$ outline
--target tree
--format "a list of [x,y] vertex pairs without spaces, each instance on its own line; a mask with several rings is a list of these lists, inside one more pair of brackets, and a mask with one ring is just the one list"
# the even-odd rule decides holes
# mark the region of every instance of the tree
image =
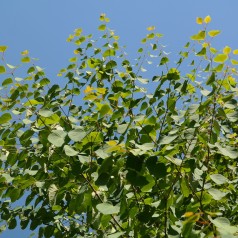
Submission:
[[[118,41],[119,37],[108,26],[109,19],[103,13],[100,17],[101,23],[98,30],[102,32],[100,39],[93,39],[91,35],[83,35],[82,30],[77,28],[67,41],[75,43],[76,48],[68,66],[60,71],[58,77],[63,77],[63,81],[59,83],[49,81],[42,67],[36,66],[28,51],[22,52],[21,63],[27,66],[26,78],[19,78],[16,74],[18,68],[7,63],[5,57],[6,46],[0,46],[2,57],[0,72],[3,78],[1,90],[0,117],[0,161],[1,231],[15,228],[18,224],[23,229],[37,230],[39,237],[144,237],[236,237],[238,233],[237,165],[238,155],[237,123],[238,119],[236,78],[238,73],[236,66],[238,62],[235,58],[238,51],[226,46],[221,52],[212,47],[212,40],[221,32],[217,30],[207,30],[211,17],[197,18],[197,23],[202,25],[202,30],[195,34],[179,54],[176,64],[172,64],[159,41],[162,35],[155,32],[155,27],[147,27],[148,33],[142,42],[145,46],[138,50],[139,56],[134,66],[128,59]],[[16,201],[24,203],[16,207]],[[159,67],[153,68],[156,63]],[[158,72],[151,76],[154,71]]]

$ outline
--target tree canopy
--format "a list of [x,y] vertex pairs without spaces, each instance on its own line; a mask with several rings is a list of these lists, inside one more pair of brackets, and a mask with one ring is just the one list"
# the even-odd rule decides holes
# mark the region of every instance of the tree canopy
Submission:
[[[142,47],[138,49],[138,59],[131,61],[119,43],[119,37],[108,26],[109,19],[102,13],[98,29],[101,34],[98,38],[83,33],[82,29],[77,29],[66,40],[75,44],[74,54],[67,67],[60,70],[57,80],[49,80],[44,69],[38,66],[27,50],[22,52],[21,63],[17,66],[10,65],[6,59],[7,46],[0,46],[1,61],[0,66],[1,87],[0,116],[0,205],[1,231],[19,226],[23,229],[35,230],[39,237],[106,237],[110,238],[125,237],[230,237],[238,236],[237,162],[238,158],[238,132],[237,81],[238,49],[232,49],[227,45],[221,50],[214,49],[212,42],[221,31],[208,29],[212,17],[197,18],[196,22],[201,25],[201,30],[193,36],[177,55],[169,55],[160,41],[162,34],[156,32],[153,26],[147,28],[148,32],[142,42]],[[25,72],[23,77],[19,77],[17,72]]]

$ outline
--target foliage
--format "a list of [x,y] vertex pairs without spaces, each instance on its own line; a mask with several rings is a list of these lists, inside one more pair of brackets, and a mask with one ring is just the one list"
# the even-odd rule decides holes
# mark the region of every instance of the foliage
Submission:
[[[237,77],[238,51],[225,46],[221,52],[212,46],[212,41],[221,32],[217,30],[207,30],[211,17],[197,18],[197,22],[203,29],[195,34],[180,53],[177,61],[174,65],[160,42],[162,35],[155,32],[155,27],[147,27],[148,33],[142,42],[145,46],[138,50],[138,57],[134,65],[128,59],[123,48],[118,43],[119,38],[108,26],[109,19],[103,13],[100,17],[101,23],[98,29],[102,34],[100,38],[94,40],[92,35],[83,35],[82,30],[78,28],[67,40],[75,44],[76,48],[68,66],[60,71],[58,81],[50,81],[42,68],[36,66],[28,51],[22,51],[21,66],[12,66],[6,62],[5,56],[6,46],[0,46],[1,60],[0,71],[2,80],[0,109],[1,163],[0,191],[1,201],[0,211],[2,223],[1,230],[14,229],[18,224],[23,229],[37,230],[39,237],[144,237],[235,237],[238,233],[237,179],[238,141]],[[27,75],[23,78],[17,77],[16,72],[21,67],[27,67]]]

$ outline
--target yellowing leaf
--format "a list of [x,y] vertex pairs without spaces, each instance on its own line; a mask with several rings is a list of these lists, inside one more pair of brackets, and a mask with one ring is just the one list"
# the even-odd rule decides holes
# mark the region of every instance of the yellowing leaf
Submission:
[[22,54],[20,55],[24,56],[29,54],[29,52],[30,51],[26,50],[20,53]]
[[74,54],[76,54],[76,55],[80,53],[78,50],[74,50]]
[[234,55],[238,54],[238,49],[234,49],[236,50],[233,50],[233,54],[236,54]]
[[75,30],[74,33],[75,31],[75,36],[80,36],[82,32],[82,29],[80,28],[76,29]]
[[155,26],[149,26],[151,27],[147,27],[148,32],[149,31],[151,31],[155,30]]
[[191,37],[192,40],[196,40],[201,41],[199,40],[204,40],[206,36],[206,32],[205,31],[201,31],[197,34],[192,36]]
[[228,58],[229,57],[225,54],[219,54],[215,56],[213,60],[215,61],[213,62],[220,63],[224,63]]
[[211,20],[211,17],[209,15],[204,18],[204,23],[208,24]]
[[223,53],[228,55],[229,53],[230,55],[231,50],[232,49],[228,46],[225,46],[223,50]]
[[231,59],[231,63],[234,65],[238,65],[238,61],[233,59]]
[[214,37],[219,34],[220,34],[221,31],[219,30],[212,30],[208,32],[208,34],[210,37]]
[[186,212],[184,215],[184,217],[190,217],[195,214],[192,212]]
[[209,45],[209,43],[205,42],[202,44],[203,48],[207,48]]
[[3,52],[1,53],[5,52],[8,47],[6,46],[0,46],[0,52]]
[[114,146],[117,145],[117,141],[113,140],[109,141],[106,143],[110,146]]
[[202,24],[203,23],[203,19],[201,17],[197,17],[196,20],[197,25],[198,24]]
[[105,88],[96,88],[96,91],[101,94],[105,94],[107,89]]
[[93,88],[89,86],[88,85],[84,91],[85,94],[86,92],[86,94],[91,92],[93,89]]

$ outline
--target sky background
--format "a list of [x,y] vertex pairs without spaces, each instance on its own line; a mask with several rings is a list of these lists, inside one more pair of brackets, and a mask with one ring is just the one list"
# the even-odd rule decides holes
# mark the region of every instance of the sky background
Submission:
[[[68,60],[73,54],[73,44],[66,43],[66,38],[73,32],[75,28],[82,27],[86,34],[97,34],[97,28],[100,23],[98,19],[101,13],[105,13],[111,20],[109,27],[115,30],[116,34],[120,36],[120,41],[121,45],[126,45],[129,56],[133,58],[136,54],[137,49],[141,47],[140,42],[147,32],[146,28],[151,25],[155,26],[158,32],[164,34],[163,43],[167,46],[166,51],[172,52],[179,52],[188,40],[190,36],[198,32],[201,27],[196,24],[196,17],[204,17],[208,15],[212,16],[212,21],[209,25],[209,29],[220,29],[222,33],[215,42],[217,48],[222,49],[226,44],[233,48],[238,48],[238,13],[237,15],[238,4],[238,0],[202,0],[198,1],[188,0],[148,0],[144,1],[140,0],[135,1],[131,0],[91,0],[86,1],[78,0],[1,0],[0,21],[0,45],[6,45],[9,47],[6,53],[7,63],[14,65],[19,64],[21,56],[19,53],[26,49],[30,51],[30,56],[39,58],[38,65],[45,69],[46,72],[53,82],[57,79],[56,75],[61,68],[67,66]],[[13,230],[0,234],[1,238],[9,238],[13,237],[28,238],[31,231]]]

